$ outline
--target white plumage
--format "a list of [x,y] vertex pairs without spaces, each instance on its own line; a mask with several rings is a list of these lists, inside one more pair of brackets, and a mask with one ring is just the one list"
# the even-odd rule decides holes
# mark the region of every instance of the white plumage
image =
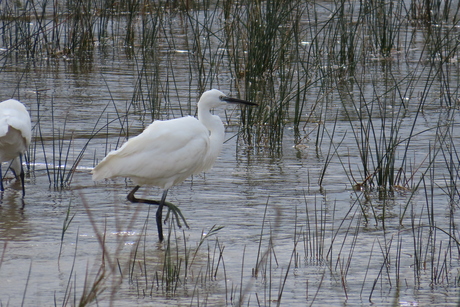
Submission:
[[[14,171],[15,175],[20,177],[22,184],[23,196],[25,195],[24,182],[24,174],[22,166],[22,155],[26,152],[31,140],[31,122],[29,113],[22,103],[14,99],[10,99],[0,103],[0,163],[10,161],[12,161],[10,167]],[[0,181],[1,190],[3,191],[3,180]],[[2,175],[0,170],[0,176]]]
[[[145,129],[143,133],[127,141],[120,149],[110,152],[104,159],[93,171],[93,181],[120,176],[129,177],[138,185],[150,185],[166,189],[185,180],[188,176],[208,170],[212,165],[216,157],[207,156],[210,145],[209,133],[206,127],[193,117],[184,117],[173,120],[163,121],[155,121]],[[219,134],[219,138],[224,137]]]
[[[119,149],[109,153],[93,170],[93,180],[97,181],[105,178],[122,177],[130,177],[138,186],[127,196],[131,202],[142,202],[160,205],[157,214],[157,222],[160,239],[162,242],[161,217],[161,211],[169,188],[184,181],[187,177],[210,169],[213,165],[222,148],[225,132],[223,123],[219,117],[210,113],[210,109],[229,103],[237,103],[251,105],[257,104],[242,100],[228,97],[220,91],[214,89],[203,93],[198,103],[198,119],[189,116],[165,121],[155,121],[151,124],[139,135],[130,139]],[[157,186],[165,190],[161,202],[137,199],[133,195],[141,185]],[[179,209],[169,206],[173,210]]]

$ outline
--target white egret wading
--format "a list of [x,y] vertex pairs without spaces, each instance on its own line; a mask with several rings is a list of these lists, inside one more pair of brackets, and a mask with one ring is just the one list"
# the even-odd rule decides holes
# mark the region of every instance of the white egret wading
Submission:
[[1,170],[1,163],[11,161],[9,168],[10,167],[17,178],[21,179],[23,197],[25,196],[24,177],[24,172],[22,164],[22,156],[27,150],[31,140],[31,122],[29,113],[22,103],[14,99],[10,99],[0,103],[0,187],[1,191],[4,191],[3,180],[3,174]]
[[[137,186],[128,195],[128,200],[135,203],[145,203],[159,206],[156,215],[157,228],[160,242],[163,241],[162,220],[162,210],[164,205],[168,206],[176,216],[182,215],[179,209],[172,204],[165,201],[169,188],[184,181],[189,176],[209,170],[213,165],[222,148],[225,131],[223,124],[219,116],[210,114],[210,109],[231,103],[254,105],[258,104],[228,97],[219,90],[213,89],[203,93],[198,103],[198,119],[190,116],[164,121],[155,121],[151,124],[139,135],[130,139],[119,149],[109,153],[92,171],[94,182],[105,178],[122,177],[130,177]],[[156,186],[164,189],[161,201],[138,199],[134,195],[141,185]]]

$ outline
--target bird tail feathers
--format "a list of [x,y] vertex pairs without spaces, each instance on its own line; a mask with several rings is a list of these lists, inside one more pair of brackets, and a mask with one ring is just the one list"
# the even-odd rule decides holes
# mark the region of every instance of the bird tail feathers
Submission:
[[103,179],[110,178],[112,177],[112,173],[110,168],[109,167],[105,167],[106,163],[105,164],[103,160],[102,162],[95,167],[92,171],[92,180],[94,181],[98,181]]

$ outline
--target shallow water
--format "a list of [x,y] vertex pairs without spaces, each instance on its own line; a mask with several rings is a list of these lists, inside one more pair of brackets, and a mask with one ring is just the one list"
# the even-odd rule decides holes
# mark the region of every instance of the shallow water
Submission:
[[[459,249],[447,234],[457,238],[458,194],[449,199],[449,187],[456,186],[458,176],[446,161],[457,158],[456,149],[460,136],[456,107],[427,106],[420,114],[415,113],[425,84],[407,84],[408,113],[402,119],[401,140],[413,133],[411,124],[416,115],[421,118],[413,129],[420,134],[413,138],[407,159],[411,169],[421,169],[414,178],[408,178],[408,187],[420,184],[416,192],[401,186],[392,194],[354,190],[352,176],[362,180],[356,138],[351,131],[362,123],[345,110],[356,106],[340,102],[336,94],[324,99],[323,110],[306,110],[303,140],[296,147],[293,123],[287,122],[280,151],[265,144],[248,145],[237,137],[238,110],[215,110],[227,123],[226,143],[213,169],[169,190],[168,201],[179,205],[190,227],[178,229],[171,223],[164,232],[172,235],[172,251],[182,260],[179,286],[173,292],[161,278],[167,245],[158,243],[153,207],[129,204],[125,197],[134,185],[124,178],[93,183],[90,171],[109,151],[120,146],[126,135],[137,135],[151,120],[151,111],[164,120],[194,113],[198,90],[191,83],[195,72],[182,62],[190,59],[189,45],[180,43],[188,33],[181,31],[181,18],[172,21],[178,28],[170,29],[177,42],[173,50],[166,42],[159,57],[167,64],[159,74],[163,91],[159,97],[162,107],[152,111],[148,99],[133,98],[139,75],[141,59],[117,46],[95,49],[86,61],[64,57],[18,61],[12,57],[6,58],[0,71],[2,100],[12,97],[21,99],[29,109],[34,126],[24,209],[20,197],[20,188],[9,173],[0,210],[0,304],[14,306],[77,305],[85,289],[92,285],[102,263],[107,266],[101,287],[106,290],[97,296],[98,305],[130,306],[134,304],[159,306],[208,304],[212,306],[236,305],[241,294],[246,305],[276,305],[279,299],[285,306],[324,305],[398,305],[403,306],[458,305]],[[343,90],[373,101],[374,87],[386,88],[385,80],[375,85],[386,65],[374,60],[368,62],[360,77],[366,87]],[[426,181],[418,181],[435,149],[430,149],[438,135],[436,127],[440,121],[451,122],[449,140],[453,155],[439,154],[434,170],[425,173]],[[396,54],[392,76],[403,77],[419,65],[420,49],[409,52],[402,62]],[[202,236],[214,226],[224,226],[216,234],[206,239],[198,251],[186,278],[184,274],[185,249],[195,251]],[[226,92],[234,90],[230,72],[222,72],[212,85]],[[60,188],[60,175],[66,176],[84,147],[84,154],[68,185]],[[452,63],[449,72],[451,87],[458,90],[458,63]],[[315,104],[320,88],[312,86],[305,104],[311,109]],[[159,199],[161,191],[155,188],[142,188],[137,194]],[[432,83],[430,101],[435,101],[446,83]],[[251,277],[261,253],[268,257],[260,263],[258,278]],[[315,142],[316,134],[327,135],[317,149]],[[397,112],[399,106],[387,105],[388,115]],[[433,78],[427,67],[420,80]],[[318,182],[327,163],[322,187]],[[373,119],[384,117],[374,109]],[[403,150],[395,157],[399,163],[403,158]],[[437,228],[428,227],[433,221]]]

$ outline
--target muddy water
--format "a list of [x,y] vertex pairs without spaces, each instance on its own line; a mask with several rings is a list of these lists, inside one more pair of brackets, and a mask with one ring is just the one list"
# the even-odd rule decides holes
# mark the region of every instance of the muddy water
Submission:
[[[354,191],[350,171],[359,172],[359,153],[351,128],[359,126],[358,119],[347,117],[340,102],[328,105],[328,113],[340,115],[338,121],[325,122],[323,131],[334,132],[333,140],[340,145],[335,153],[327,142],[316,149],[315,140],[320,116],[306,125],[304,133],[315,132],[295,148],[292,124],[286,126],[281,154],[274,154],[263,148],[248,147],[234,137],[238,129],[233,124],[227,127],[227,141],[213,169],[205,174],[195,176],[169,191],[168,200],[180,206],[191,229],[172,228],[173,246],[179,248],[178,257],[184,259],[184,249],[195,250],[202,236],[214,226],[224,226],[215,235],[204,241],[186,278],[182,273],[176,292],[166,291],[160,278],[167,246],[158,244],[154,218],[154,208],[129,204],[125,197],[134,184],[122,178],[96,183],[91,181],[90,170],[108,151],[120,145],[125,134],[136,135],[150,122],[150,115],[140,104],[130,105],[138,75],[136,60],[120,50],[96,50],[90,63],[63,58],[31,62],[17,62],[12,59],[1,69],[0,92],[3,98],[20,98],[30,110],[34,127],[24,205],[21,201],[19,188],[9,173],[0,209],[1,260],[0,265],[0,301],[2,305],[19,306],[77,305],[85,289],[90,289],[103,262],[115,270],[108,269],[101,287],[106,290],[96,298],[100,305],[128,306],[138,305],[203,305],[219,306],[235,304],[242,293],[251,305],[275,305],[281,292],[282,306],[322,305],[368,305],[371,301],[379,305],[423,306],[431,304],[456,305],[458,289],[455,282],[459,268],[457,248],[445,248],[452,243],[443,231],[437,232],[435,241],[429,237],[430,216],[434,217],[435,226],[443,230],[456,229],[458,195],[450,202],[446,189],[457,181],[450,181],[448,168],[439,160],[439,166],[419,188],[417,194],[403,188],[384,200],[377,192],[365,193]],[[436,137],[436,129],[432,129],[441,117],[458,123],[458,114],[449,119],[444,108],[427,108],[414,131],[426,131],[416,137],[408,159],[414,168],[426,166],[430,146]],[[196,91],[190,89],[187,79],[188,68],[175,64],[175,89],[169,97],[163,97],[167,106],[161,110],[160,118],[173,118],[195,112]],[[66,175],[86,144],[86,149],[69,185],[60,188],[59,175]],[[259,252],[268,256],[259,269],[258,279],[251,277]],[[154,188],[144,188],[138,193],[158,199],[162,192]],[[180,63],[187,55],[181,52],[166,53],[173,63]],[[459,125],[453,125],[450,147],[459,144]],[[217,246],[223,249],[217,272],[209,278],[206,272],[220,259]],[[413,112],[404,119],[409,124],[400,132],[403,137],[410,134]],[[364,77],[371,79],[381,67],[377,61]],[[230,80],[223,80],[218,87],[227,93],[231,87]],[[325,164],[329,162],[322,187],[317,184]],[[422,260],[424,269],[415,274],[414,265]],[[412,68],[410,62],[397,67],[406,71]],[[438,284],[431,283],[432,275],[439,275]],[[317,89],[312,88],[312,100],[309,105],[313,105]],[[234,113],[215,110],[222,117]],[[432,92],[440,92],[441,88],[433,86]]]

